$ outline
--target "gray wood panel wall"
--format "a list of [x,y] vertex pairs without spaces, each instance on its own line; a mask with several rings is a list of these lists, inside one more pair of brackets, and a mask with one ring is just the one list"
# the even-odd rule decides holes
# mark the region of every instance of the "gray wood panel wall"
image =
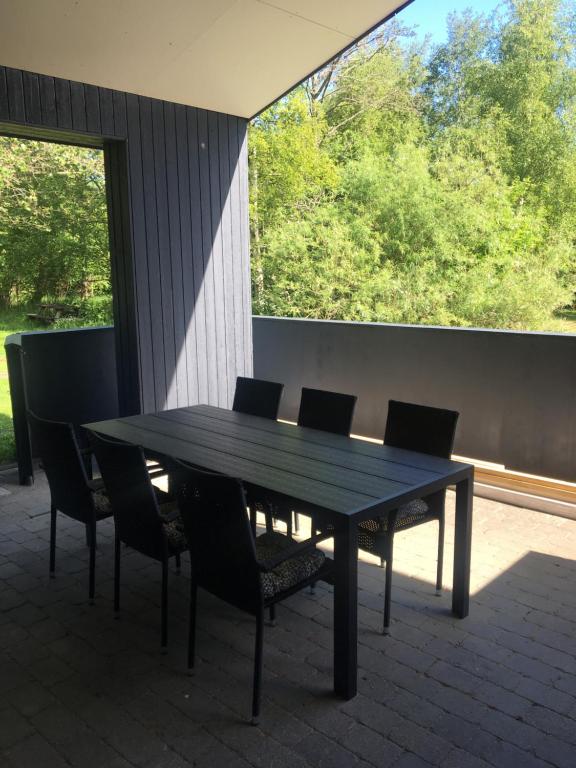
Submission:
[[236,375],[252,375],[252,335],[248,235],[247,121],[236,117],[0,66],[0,132],[103,147],[105,154],[119,380],[122,412],[152,411],[200,402],[230,406]]
[[505,465],[508,469],[576,482],[576,334],[556,334],[293,319],[254,317],[254,364],[256,377],[285,383],[280,412],[281,418],[296,419],[302,386],[321,388],[358,395],[352,429],[355,433],[382,439],[384,435],[389,398],[458,410],[460,414],[456,436],[455,454]]

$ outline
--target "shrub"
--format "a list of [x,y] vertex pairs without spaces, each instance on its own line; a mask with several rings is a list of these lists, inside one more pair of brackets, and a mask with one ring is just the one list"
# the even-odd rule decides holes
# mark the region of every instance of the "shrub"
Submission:
[[100,326],[113,324],[112,295],[100,295],[72,303],[78,310],[78,314],[73,317],[64,317],[57,320],[52,327],[56,329],[77,328],[81,327]]

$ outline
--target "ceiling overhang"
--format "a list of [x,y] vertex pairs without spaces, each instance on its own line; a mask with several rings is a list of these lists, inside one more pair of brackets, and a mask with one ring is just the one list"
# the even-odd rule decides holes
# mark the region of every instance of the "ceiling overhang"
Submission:
[[322,65],[408,3],[401,0],[0,0],[0,65],[11,67],[245,117],[252,117]]

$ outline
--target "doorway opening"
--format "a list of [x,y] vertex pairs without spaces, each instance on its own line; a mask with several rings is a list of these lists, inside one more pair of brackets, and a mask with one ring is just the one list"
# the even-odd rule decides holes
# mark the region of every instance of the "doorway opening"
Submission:
[[113,325],[111,270],[104,152],[102,147],[73,144],[24,136],[0,135],[0,345],[0,465],[15,459],[12,411],[4,343],[8,335],[33,330],[54,330]]

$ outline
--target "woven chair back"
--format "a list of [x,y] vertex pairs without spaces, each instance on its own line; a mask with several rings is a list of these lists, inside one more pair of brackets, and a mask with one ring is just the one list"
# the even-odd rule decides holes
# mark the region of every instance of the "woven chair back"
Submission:
[[234,411],[276,420],[278,414],[279,406],[284,385],[279,383],[243,377],[237,377],[233,407]]
[[390,400],[384,441],[385,445],[419,452],[444,458],[449,458],[452,453],[459,414],[455,411],[392,400]]
[[190,548],[193,573],[197,584],[213,594],[243,610],[254,613],[262,603],[261,581],[257,564],[253,533],[249,524],[243,487],[239,480],[222,475],[204,472],[186,467],[175,473],[175,487],[177,487],[180,510]]
[[132,444],[108,439],[91,432],[90,439],[112,507],[117,534],[122,542],[144,554],[158,560],[164,557],[166,542],[155,492],[148,473],[145,457],[141,447]]
[[334,433],[349,436],[355,407],[357,400],[356,396],[309,388],[303,388],[301,398],[298,419],[298,425]]
[[34,447],[38,453],[49,484],[52,503],[59,511],[81,522],[88,522],[93,512],[92,495],[88,485],[88,477],[85,465],[81,455],[73,425],[68,423],[43,419],[28,411],[28,419]]

